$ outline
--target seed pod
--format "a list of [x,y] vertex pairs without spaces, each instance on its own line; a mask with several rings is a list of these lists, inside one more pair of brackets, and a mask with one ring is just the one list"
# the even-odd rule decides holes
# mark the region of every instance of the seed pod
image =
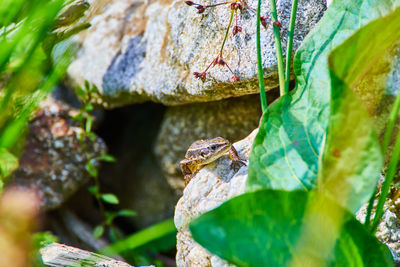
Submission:
[[267,20],[270,18],[267,16],[260,16],[260,20],[262,25],[265,29],[268,29],[268,25]]
[[189,6],[195,5],[195,3],[191,1],[185,1],[185,3]]
[[236,26],[238,25],[234,26],[233,31],[233,36],[235,36],[238,32],[242,32],[242,27],[240,26]]
[[203,5],[199,5],[196,7],[198,10],[197,14],[198,13],[200,14],[203,13],[205,11],[205,7]]
[[200,72],[194,72],[193,75],[197,78],[201,80],[203,82],[205,82],[206,78],[206,72],[198,73]]
[[240,3],[236,2],[230,4],[230,8],[231,10],[235,10],[239,9],[242,10],[243,8],[243,7]]
[[274,25],[280,28],[282,27],[282,24],[278,21],[275,20],[273,23]]
[[240,77],[234,74],[231,79],[231,82],[234,83],[240,81]]
[[223,66],[226,64],[224,60],[222,58],[218,58],[217,60],[217,64]]

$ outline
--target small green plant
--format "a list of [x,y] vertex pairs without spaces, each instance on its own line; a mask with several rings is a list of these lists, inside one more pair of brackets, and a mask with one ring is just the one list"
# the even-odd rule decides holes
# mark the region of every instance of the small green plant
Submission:
[[89,187],[89,192],[96,198],[100,211],[104,217],[104,221],[93,230],[94,237],[99,238],[104,234],[106,228],[109,228],[110,234],[110,238],[115,241],[120,238],[119,232],[118,232],[113,223],[117,217],[129,217],[136,216],[136,212],[131,210],[126,209],[114,212],[105,210],[104,203],[115,205],[119,205],[119,200],[117,196],[111,193],[101,193],[100,182],[98,176],[98,162],[102,161],[105,162],[115,162],[115,158],[112,156],[107,154],[103,154],[99,156],[93,157],[86,147],[85,141],[88,139],[93,142],[98,138],[92,131],[92,129],[94,118],[91,112],[94,108],[91,103],[96,94],[98,94],[98,88],[95,86],[91,86],[86,80],[84,88],[77,87],[77,95],[79,96],[83,103],[78,114],[73,118],[80,123],[83,130],[78,137],[79,140],[86,153],[88,160],[85,166],[86,170],[93,179],[94,185]]

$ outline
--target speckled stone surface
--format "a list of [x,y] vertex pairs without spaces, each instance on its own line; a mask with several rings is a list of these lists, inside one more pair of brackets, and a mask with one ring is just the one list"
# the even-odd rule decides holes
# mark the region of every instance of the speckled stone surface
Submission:
[[[169,105],[175,105],[196,102],[207,102],[230,97],[256,93],[258,89],[256,55],[256,20],[254,12],[245,9],[238,15],[238,23],[243,31],[232,37],[231,31],[224,47],[223,57],[235,74],[240,76],[241,81],[231,85],[232,75],[227,68],[215,66],[209,70],[205,84],[196,78],[191,73],[203,71],[217,55],[223,40],[230,15],[229,6],[222,6],[208,9],[202,14],[198,14],[196,8],[188,6],[181,0],[140,1],[134,0],[115,0],[101,7],[91,21],[92,27],[75,39],[81,45],[75,61],[70,66],[68,71],[71,83],[81,85],[87,80],[98,87],[101,93],[98,102],[108,107],[118,106],[150,100]],[[322,16],[326,6],[325,0],[299,0],[293,49],[297,49],[306,35]],[[262,30],[262,53],[267,90],[276,87],[278,83],[274,42],[272,26]],[[287,30],[289,23],[291,0],[277,0],[278,17],[282,25],[281,34],[284,45],[286,43]],[[269,5],[267,0],[262,3],[263,14],[269,14]],[[202,4],[214,4],[222,1],[197,0]],[[249,0],[248,5],[256,7],[256,0]],[[281,48],[286,49],[285,45]]]
[[[400,215],[398,211],[396,213],[396,207],[399,203],[396,203],[384,213],[381,221],[377,229],[376,233],[376,237],[383,243],[388,246],[397,265],[400,264],[400,219],[398,215]],[[366,215],[367,206],[367,202],[356,214],[356,218],[361,222],[364,223]],[[385,205],[385,209],[392,204],[390,200]],[[380,182],[381,183],[383,182],[384,176],[382,176]],[[374,211],[371,215],[374,216]],[[375,201],[375,205],[378,203]]]
[[[65,201],[83,185],[89,181],[90,177],[85,169],[85,165],[89,158],[93,158],[100,155],[106,151],[106,147],[102,139],[97,137],[94,141],[86,140],[85,143],[86,151],[82,146],[77,137],[83,130],[72,120],[71,115],[77,112],[67,105],[50,97],[41,103],[41,108],[29,124],[29,132],[23,153],[20,159],[20,165],[17,171],[12,176],[12,184],[20,186],[32,188],[38,190],[41,201],[41,208],[47,210],[58,208]],[[95,166],[99,163],[95,162]]]

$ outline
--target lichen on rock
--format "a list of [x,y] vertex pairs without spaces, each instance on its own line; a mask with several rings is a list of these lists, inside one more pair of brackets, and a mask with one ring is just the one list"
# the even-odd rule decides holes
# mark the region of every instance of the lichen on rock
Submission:
[[[20,167],[13,173],[11,183],[16,186],[29,188],[37,190],[41,200],[41,208],[44,210],[51,210],[57,208],[82,186],[91,179],[85,168],[85,166],[89,158],[94,158],[106,152],[106,146],[102,139],[98,137],[94,140],[85,140],[85,147],[83,147],[77,136],[84,130],[77,126],[70,113],[78,112],[66,104],[49,97],[41,103],[39,110],[29,124],[29,131],[26,142],[25,147],[20,159]],[[98,165],[98,161],[94,161],[94,165]]]

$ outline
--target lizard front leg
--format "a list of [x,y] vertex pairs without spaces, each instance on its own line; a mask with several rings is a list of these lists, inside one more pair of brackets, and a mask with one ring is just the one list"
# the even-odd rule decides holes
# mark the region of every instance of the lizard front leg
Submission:
[[187,187],[187,185],[193,177],[193,175],[192,171],[189,167],[188,164],[184,163],[181,163],[180,165],[182,172],[184,176],[185,187],[186,185]]
[[242,159],[239,157],[237,152],[233,145],[231,145],[229,151],[229,155],[232,161],[231,166],[231,168],[235,170],[236,172],[242,166],[246,166],[246,164],[243,159]]

